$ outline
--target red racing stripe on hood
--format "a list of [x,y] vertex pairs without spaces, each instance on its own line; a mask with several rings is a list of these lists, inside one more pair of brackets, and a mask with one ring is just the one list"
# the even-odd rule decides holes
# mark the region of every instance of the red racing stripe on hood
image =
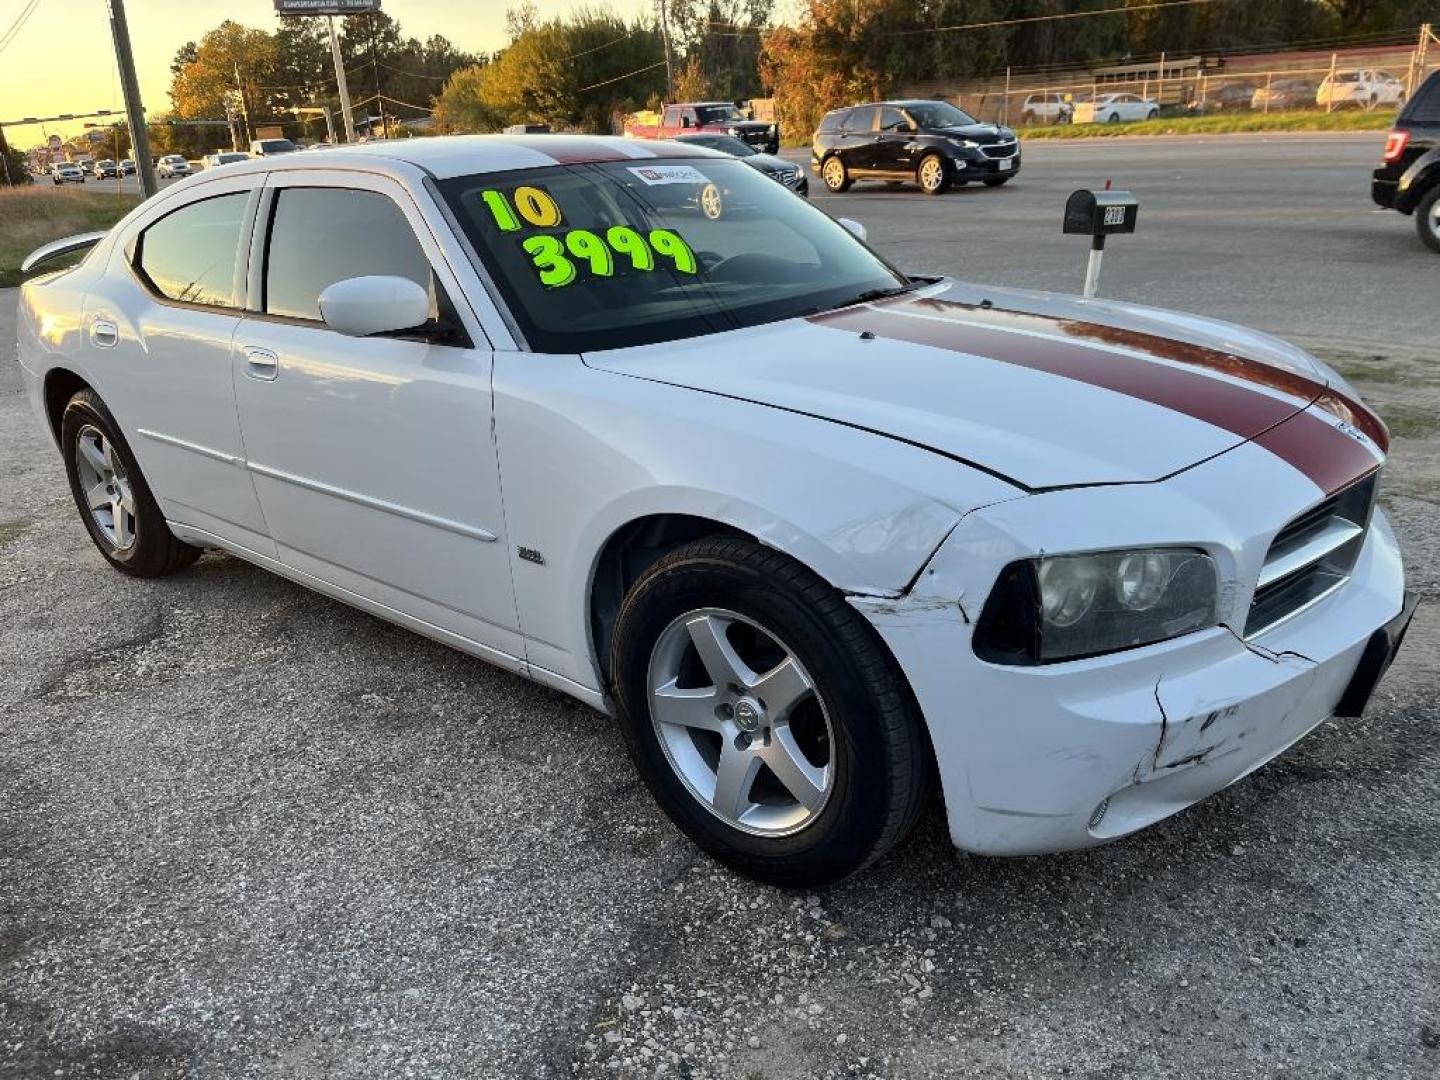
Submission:
[[[810,317],[814,324],[963,353],[1044,372],[1143,400],[1229,431],[1280,456],[1328,494],[1379,466],[1389,439],[1382,423],[1368,410],[1303,374],[1218,351],[1146,334],[1100,326],[932,300],[908,301],[842,309]],[[1313,403],[1362,432],[1379,450],[1375,454],[1332,422],[1302,410]],[[1135,354],[1148,351],[1155,360]]]

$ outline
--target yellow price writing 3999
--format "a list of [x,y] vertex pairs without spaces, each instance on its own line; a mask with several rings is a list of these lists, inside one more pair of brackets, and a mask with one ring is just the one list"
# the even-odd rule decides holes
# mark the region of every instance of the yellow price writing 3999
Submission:
[[[693,252],[679,234],[667,229],[653,229],[644,234],[630,227],[617,224],[600,233],[584,229],[573,229],[560,234],[548,233],[527,236],[520,244],[529,255],[543,285],[552,289],[568,285],[575,281],[582,263],[592,277],[609,277],[615,274],[617,257],[628,260],[628,269],[644,272],[654,271],[659,255],[678,273],[695,274],[699,268]],[[523,222],[535,228],[554,228],[564,221],[557,203],[549,193],[536,186],[519,186],[508,200],[503,192],[487,189],[479,194],[501,232],[518,232],[525,228]]]

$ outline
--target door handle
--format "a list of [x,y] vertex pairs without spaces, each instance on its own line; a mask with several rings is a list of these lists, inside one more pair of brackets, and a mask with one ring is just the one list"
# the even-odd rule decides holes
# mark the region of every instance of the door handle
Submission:
[[279,360],[277,355],[272,351],[263,347],[247,346],[242,349],[246,360],[248,377],[264,381],[272,381],[277,377],[279,368]]
[[115,322],[104,319],[97,319],[91,325],[91,340],[94,345],[101,348],[109,348],[115,346],[119,339],[118,327]]

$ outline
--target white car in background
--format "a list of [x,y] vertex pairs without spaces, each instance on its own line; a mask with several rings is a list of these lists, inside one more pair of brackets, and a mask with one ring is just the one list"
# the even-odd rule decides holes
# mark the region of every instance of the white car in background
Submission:
[[50,167],[50,174],[52,181],[56,186],[65,183],[86,183],[85,171],[78,165],[72,162],[57,162]]
[[[95,244],[80,266],[21,287],[19,361],[36,418],[58,446],[81,521],[105,560],[138,578],[174,573],[214,547],[614,713],[640,773],[670,817],[709,853],[765,881],[813,887],[861,869],[905,836],[938,776],[954,843],[976,853],[1023,854],[1092,846],[1168,817],[1263,765],[1333,714],[1358,715],[1396,650],[1413,611],[1394,534],[1374,498],[1389,434],[1336,372],[1294,346],[1236,326],[1137,306],[903,275],[838,222],[732,156],[665,141],[547,135],[409,139],[231,165],[151,197],[108,233],[48,245],[24,264]],[[703,210],[709,187],[728,193],[719,216]]]
[[160,178],[171,178],[191,175],[192,171],[188,161],[183,155],[172,154],[160,157],[157,163],[157,173]]
[[1071,122],[1074,111],[1074,104],[1059,92],[1042,92],[1028,95],[1024,100],[1021,112],[1023,122],[1029,124],[1041,123],[1046,124],[1061,124]]
[[229,152],[216,152],[204,155],[202,162],[205,169],[213,169],[225,165],[250,160],[252,156],[246,152],[233,151]]
[[1140,121],[1159,117],[1159,107],[1156,101],[1128,93],[1102,94],[1092,100],[1077,101],[1074,105],[1072,119],[1074,123],[1115,123]]
[[1316,91],[1315,103],[1321,107],[1329,105],[1338,106],[1350,105],[1366,109],[1403,103],[1405,96],[1404,83],[1392,74],[1373,68],[1337,72],[1332,76],[1327,75]]

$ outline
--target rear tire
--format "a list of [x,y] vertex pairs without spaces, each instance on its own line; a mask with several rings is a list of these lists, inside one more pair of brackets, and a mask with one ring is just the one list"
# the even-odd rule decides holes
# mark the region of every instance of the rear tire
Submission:
[[1417,231],[1423,244],[1433,252],[1440,253],[1440,182],[1430,188],[1422,198],[1415,211],[1415,216]]
[[852,182],[845,164],[838,154],[833,154],[822,163],[821,174],[828,190],[836,194],[843,193],[849,189]]
[[929,795],[930,759],[923,723],[902,674],[873,629],[830,585],[796,560],[746,539],[709,538],[683,545],[648,569],[625,596],[617,620],[608,666],[621,727],[635,764],[662,809],[699,847],[743,874],[773,885],[814,888],[835,882],[874,862],[907,834]]
[[937,196],[947,192],[951,183],[951,175],[944,158],[940,154],[931,153],[923,157],[917,168],[916,179],[923,192],[928,195]]
[[1112,112],[1108,118],[1108,122],[1112,124],[1119,123],[1120,119],[1118,112]]
[[65,468],[77,509],[98,551],[118,570],[137,577],[158,577],[189,567],[203,551],[177,539],[170,530],[118,426],[102,400],[88,388],[78,392],[68,401],[62,417],[60,439]]

